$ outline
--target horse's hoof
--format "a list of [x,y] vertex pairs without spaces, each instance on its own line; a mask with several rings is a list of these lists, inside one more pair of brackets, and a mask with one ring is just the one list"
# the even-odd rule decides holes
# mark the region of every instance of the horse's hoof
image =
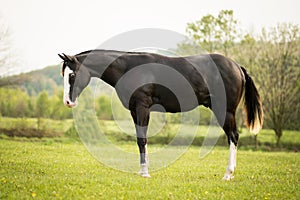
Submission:
[[138,173],[139,175],[145,178],[150,178],[151,177],[148,171],[148,166],[145,162],[144,164],[141,164],[141,168]]
[[141,170],[140,170],[138,174],[143,177],[146,178],[150,178],[151,177],[149,173],[148,174],[148,169],[147,171]]
[[147,172],[143,172],[142,169],[139,173],[138,171],[138,175],[139,175],[145,178],[150,178],[151,177],[149,173]]
[[222,180],[229,181],[235,177],[230,175],[225,175],[222,179]]
[[151,177],[149,173],[139,173],[141,172],[137,173],[144,178],[150,178]]
[[144,178],[150,178],[151,177],[149,173],[147,174],[142,174],[141,176]]

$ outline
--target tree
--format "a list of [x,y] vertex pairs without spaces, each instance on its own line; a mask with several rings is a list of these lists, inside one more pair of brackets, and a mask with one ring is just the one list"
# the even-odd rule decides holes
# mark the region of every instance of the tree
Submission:
[[201,47],[209,52],[213,52],[213,51],[218,48],[215,47],[216,43],[216,38],[218,34],[216,28],[217,24],[216,19],[214,16],[209,14],[201,18],[201,20],[195,22],[189,23],[187,25],[186,31],[189,37],[191,37],[193,41],[196,45],[201,46]]
[[48,95],[48,93],[44,91],[39,94],[39,95],[36,102],[36,107],[35,112],[36,110],[36,116],[38,120],[37,121],[38,130],[42,129],[41,128],[42,118],[44,118],[49,117],[49,113],[50,103]]
[[30,98],[27,94],[27,93],[18,88],[13,88],[1,87],[0,90],[0,115],[7,117],[27,117],[29,116],[31,111],[29,106]]
[[56,95],[51,98],[51,101],[49,114],[50,118],[54,119],[58,119],[60,120],[65,119],[72,118],[72,109],[67,108],[63,103],[63,92],[64,91],[60,90],[56,92]]
[[10,50],[10,35],[11,35],[9,30],[8,28],[4,23],[2,19],[0,19],[0,73],[0,78],[3,76],[7,75],[10,71],[8,66],[11,61]]
[[233,12],[232,10],[221,10],[216,18],[215,16],[209,14],[201,18],[201,20],[187,24],[186,32],[196,45],[201,47],[205,50],[211,53],[215,51],[222,51],[225,55],[229,55],[229,49],[234,46],[235,42],[240,36],[237,26],[237,20],[234,19]]
[[111,101],[109,98],[109,97],[103,95],[101,96],[97,99],[97,103],[96,107],[97,115],[100,119],[110,119],[112,118],[112,114]]
[[300,49],[299,45],[300,37],[300,30],[297,25],[287,24],[280,24],[268,30],[264,29],[263,30],[258,44],[260,49],[257,66],[258,67],[256,76],[261,88],[263,103],[265,108],[266,122],[275,132],[277,140],[277,146],[279,145],[283,130],[287,128],[288,122],[290,120],[294,113],[299,111],[299,91],[300,64],[299,53]]

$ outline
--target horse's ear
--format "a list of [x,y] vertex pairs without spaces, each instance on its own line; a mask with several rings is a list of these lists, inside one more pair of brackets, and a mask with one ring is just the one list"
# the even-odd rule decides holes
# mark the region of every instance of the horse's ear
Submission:
[[70,56],[63,53],[62,55],[60,54],[57,55],[61,58],[61,59],[65,61],[73,62],[77,59],[73,56]]
[[66,61],[75,62],[76,58],[73,56],[67,55],[63,53],[63,57],[64,56]]
[[60,54],[57,55],[61,58],[61,59],[65,61],[66,60],[64,56]]

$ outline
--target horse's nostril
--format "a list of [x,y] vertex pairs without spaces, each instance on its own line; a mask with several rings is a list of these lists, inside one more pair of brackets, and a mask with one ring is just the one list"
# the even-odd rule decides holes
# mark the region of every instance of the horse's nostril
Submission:
[[69,105],[70,104],[69,101],[66,101],[66,104]]

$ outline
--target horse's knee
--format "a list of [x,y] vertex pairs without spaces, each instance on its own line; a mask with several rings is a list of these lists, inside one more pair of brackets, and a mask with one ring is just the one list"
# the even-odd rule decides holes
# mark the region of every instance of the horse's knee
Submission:
[[147,143],[147,138],[137,138],[137,143],[139,147],[142,147],[146,145]]

